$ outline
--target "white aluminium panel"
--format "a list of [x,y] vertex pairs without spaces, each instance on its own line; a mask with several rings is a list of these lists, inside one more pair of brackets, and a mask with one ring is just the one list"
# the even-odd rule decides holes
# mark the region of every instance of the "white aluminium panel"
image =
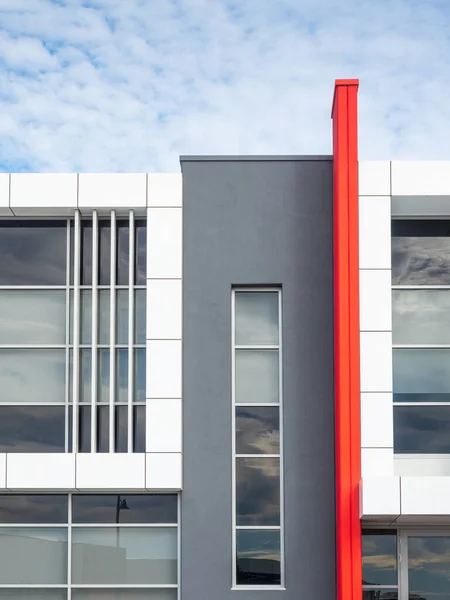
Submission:
[[106,454],[78,453],[76,463],[76,488],[79,490],[96,491],[107,490],[119,490],[128,491],[145,489],[145,456],[143,453],[135,454],[126,454],[112,453]]
[[64,174],[60,173],[51,174],[47,173],[11,173],[10,207],[15,216],[39,216],[43,215],[60,216],[72,215],[77,207],[77,174],[69,173]]
[[147,282],[147,311],[146,324],[147,330],[146,335],[147,339],[181,339],[182,335],[182,283],[181,279],[168,279],[164,280],[156,279],[149,279]]
[[147,278],[158,279],[180,279],[182,276],[182,208],[154,208],[147,208]]
[[392,393],[361,393],[361,448],[393,448],[393,400]]
[[0,216],[12,216],[12,212],[10,208],[9,202],[10,188],[10,175],[7,173],[0,173]]
[[11,490],[73,490],[75,486],[75,454],[69,453],[9,453],[7,456],[7,488]]
[[359,196],[359,265],[360,269],[391,269],[391,198],[388,196]]
[[149,491],[161,489],[172,490],[182,490],[182,453],[146,453],[146,487]]
[[450,161],[392,161],[392,196],[432,196],[434,195],[443,196],[450,195]]
[[400,505],[400,478],[393,476],[387,476],[383,477],[363,477],[360,483],[360,518],[366,518],[377,517],[381,519],[384,517],[389,517],[388,521],[391,521],[400,515],[401,506]]
[[361,448],[361,463],[362,477],[375,477],[390,476],[394,475],[394,456],[392,448]]
[[148,185],[147,206],[152,207],[182,207],[182,173],[148,173]]
[[392,332],[360,332],[360,360],[361,382],[361,392],[393,392],[392,358]]
[[163,399],[149,399],[146,403],[146,452],[173,453],[182,453],[182,403],[181,399],[176,399],[167,398]]
[[125,214],[128,210],[133,209],[142,214],[145,214],[147,177],[145,173],[83,173],[79,175],[79,189],[78,206],[82,212],[92,212],[93,209],[97,209],[101,212],[108,211],[114,209]]
[[146,350],[147,376],[147,388],[146,397],[159,399],[166,398],[181,398],[182,378],[182,345],[181,340],[147,340]]
[[359,195],[364,196],[390,196],[391,179],[390,170],[390,161],[359,161]]
[[391,280],[392,276],[390,270],[360,270],[359,274],[360,288],[360,331],[392,331],[392,301]]

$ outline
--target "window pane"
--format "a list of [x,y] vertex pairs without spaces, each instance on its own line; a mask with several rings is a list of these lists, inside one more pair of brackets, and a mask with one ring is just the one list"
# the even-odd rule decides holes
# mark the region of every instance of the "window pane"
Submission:
[[110,397],[110,351],[106,349],[100,349],[98,352],[98,392],[97,403],[109,403]]
[[85,494],[73,494],[73,523],[117,523],[117,507],[119,503],[125,501],[127,509],[119,511],[119,523],[149,523],[153,524],[160,523],[177,523],[177,498],[176,494],[125,494],[119,496],[112,494],[91,495]]
[[450,285],[450,222],[442,220],[393,220],[392,225],[392,284],[415,285]]
[[0,350],[0,379],[1,383],[0,398],[0,403],[16,403],[27,402],[54,403],[58,402],[65,403],[65,350],[23,349]]
[[65,584],[67,580],[67,528],[44,528],[38,527],[24,528],[0,528],[0,551],[2,558],[0,562],[0,584]]
[[80,268],[81,266],[80,281],[81,285],[92,285],[92,225],[91,221],[81,221],[81,247]]
[[394,452],[400,454],[416,453],[431,454],[450,453],[450,406],[394,406]]
[[449,579],[450,565],[450,538],[443,536],[425,536],[415,537],[408,537],[408,570],[409,592],[411,599],[450,600],[450,583]]
[[128,290],[118,290],[117,295],[117,344],[128,344],[128,323],[129,311],[128,307],[129,303]]
[[99,293],[99,313],[98,318],[99,328],[98,339],[98,343],[104,345],[110,343],[110,290],[99,290],[98,295]]
[[86,344],[90,345],[92,342],[92,292],[89,290],[82,290],[81,293],[81,344]]
[[278,350],[236,350],[235,359],[235,403],[279,403],[279,359]]
[[145,405],[143,406],[133,406],[133,453],[141,453],[146,451],[146,438],[145,409]]
[[128,406],[115,406],[115,452],[120,453],[126,453],[128,450]]
[[238,407],[236,410],[236,454],[276,454],[280,452],[279,421],[279,411],[278,407]]
[[124,349],[120,349],[116,351],[116,389],[115,402],[128,402],[128,350]]
[[79,452],[87,453],[91,452],[91,406],[80,406],[78,410],[79,410],[79,421],[78,425],[79,431],[78,430],[79,438]]
[[177,584],[177,528],[93,528],[73,528],[72,533],[72,581],[76,584]]
[[101,221],[99,223],[99,256],[98,260],[99,272],[99,285],[110,285],[111,257],[111,230],[109,222]]
[[90,403],[92,394],[91,386],[92,376],[92,353],[91,349],[81,349],[80,352],[80,396],[79,401],[82,403]]
[[132,589],[134,590],[112,589],[105,590],[97,589],[93,590],[81,589],[72,589],[72,599],[75,600],[177,600],[177,589],[149,589],[144,590]]
[[363,570],[363,585],[371,586],[380,585],[397,585],[397,538],[396,533],[364,532],[362,538]]
[[[398,600],[398,590],[393,588],[389,589],[382,589],[368,590],[364,589],[362,593],[362,600]],[[415,600],[412,597],[411,600]]]
[[109,452],[109,406],[97,406],[97,452],[101,453],[105,453]]
[[143,347],[142,349],[136,349],[134,357],[134,368],[135,372],[134,383],[134,402],[146,402],[146,351]]
[[0,262],[0,285],[66,285],[66,252],[67,242],[66,221],[31,221],[3,220],[0,224],[0,254],[2,258]]
[[67,495],[51,495],[47,494],[43,495],[23,494],[0,494],[0,523],[19,524],[27,524],[31,523],[36,524],[43,523],[47,524],[60,523],[67,523],[68,517],[68,499]]
[[136,290],[135,295],[135,344],[146,344],[146,294],[145,290]]
[[238,345],[278,345],[278,292],[235,292],[235,343]]
[[236,458],[236,524],[241,526],[248,525],[255,526],[259,525],[276,526],[280,524],[280,458]]
[[65,344],[66,299],[64,291],[40,291],[29,290],[25,291],[0,291],[0,344]]
[[393,385],[395,402],[450,402],[450,349],[393,349]]
[[67,592],[65,590],[57,589],[46,589],[41,588],[37,589],[0,589],[0,599],[3,600],[66,600],[67,596]]
[[118,221],[117,224],[117,285],[129,285],[129,230],[128,221]]
[[281,577],[280,562],[281,558],[280,547],[280,531],[274,531],[254,530],[250,531],[242,530],[236,530],[236,581],[237,585],[281,585]]
[[65,406],[0,406],[0,452],[42,453],[65,452]]
[[450,291],[444,290],[397,290],[392,293],[393,309],[393,343],[406,345],[413,344],[450,344]]
[[145,221],[135,221],[135,285],[146,285],[146,225]]

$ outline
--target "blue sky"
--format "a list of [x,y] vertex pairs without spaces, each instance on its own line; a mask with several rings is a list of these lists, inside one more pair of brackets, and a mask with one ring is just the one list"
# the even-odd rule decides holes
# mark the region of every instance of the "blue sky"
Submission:
[[331,148],[330,112],[334,78],[360,78],[360,154],[362,159],[450,158],[450,8],[445,0],[179,0],[0,0],[0,171],[179,171],[179,154],[300,154],[329,153]]

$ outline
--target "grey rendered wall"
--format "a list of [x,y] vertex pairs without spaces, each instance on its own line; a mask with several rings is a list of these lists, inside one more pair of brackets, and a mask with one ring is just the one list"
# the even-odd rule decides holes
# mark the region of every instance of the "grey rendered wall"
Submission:
[[[182,158],[183,186],[183,319],[184,489],[182,493],[182,556],[181,579],[182,600],[211,600],[240,599],[331,600],[336,597],[335,574],[333,350],[332,228],[332,160],[320,157],[308,159],[258,160]],[[230,302],[231,287],[236,284],[281,284],[283,292],[283,340],[286,591],[231,591],[231,326]]]

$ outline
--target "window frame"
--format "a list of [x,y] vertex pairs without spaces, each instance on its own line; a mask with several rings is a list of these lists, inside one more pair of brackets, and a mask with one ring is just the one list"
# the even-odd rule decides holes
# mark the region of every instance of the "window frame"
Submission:
[[[283,344],[282,285],[260,286],[232,286],[231,293],[231,392],[232,478],[232,579],[231,590],[264,591],[279,591],[285,589],[285,537],[284,514],[284,447],[283,424],[283,379],[282,356]],[[237,526],[236,503],[237,496],[236,473],[236,461],[238,457],[245,458],[278,458],[280,471],[280,526]],[[274,585],[245,585],[237,583],[237,530],[258,531],[280,531],[280,584]],[[278,403],[236,403],[236,363],[235,358],[236,350],[246,348],[259,350],[278,349]],[[236,306],[236,295],[242,292],[261,293],[269,292],[278,294],[278,345],[248,344],[235,344]],[[236,408],[241,407],[258,408],[256,407],[278,407],[279,413],[279,454],[236,454]]]

